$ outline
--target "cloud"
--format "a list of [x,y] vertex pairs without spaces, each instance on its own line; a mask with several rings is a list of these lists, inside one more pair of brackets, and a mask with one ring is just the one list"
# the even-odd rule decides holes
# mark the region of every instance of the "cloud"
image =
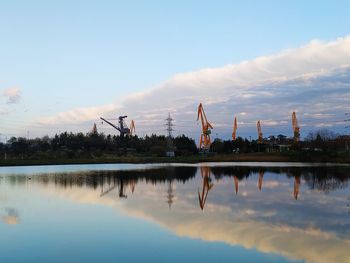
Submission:
[[16,104],[20,101],[21,97],[21,90],[18,88],[9,88],[4,90],[2,96],[6,98],[7,102],[7,104]]
[[58,123],[67,124],[75,124],[78,122],[82,122],[87,121],[94,120],[98,118],[104,114],[106,112],[111,112],[116,111],[118,107],[112,104],[108,104],[110,105],[105,105],[93,107],[89,107],[79,108],[69,111],[60,113],[52,117],[49,117],[41,118],[38,122],[42,124],[54,124]]
[[[138,123],[138,132],[157,132],[164,123],[164,119],[169,111],[178,123],[177,132],[182,133],[198,133],[199,128],[195,124],[195,117],[193,113],[199,102],[203,102],[208,118],[214,125],[214,134],[229,135],[234,115],[239,115],[240,126],[238,131],[238,135],[255,132],[255,121],[261,119],[263,131],[276,134],[283,132],[291,133],[290,120],[291,112],[296,111],[299,115],[299,122],[304,125],[302,131],[324,125],[328,121],[328,126],[335,128],[340,124],[329,122],[329,115],[338,117],[345,111],[350,111],[349,101],[350,97],[350,36],[327,42],[314,40],[307,44],[298,48],[286,50],[274,55],[259,57],[253,60],[217,68],[210,68],[176,75],[170,79],[141,93],[133,94],[123,99],[118,108],[112,105],[82,109],[75,109],[39,120],[46,124],[62,122],[62,125],[79,121],[93,121],[101,115],[107,115],[126,114]],[[263,120],[268,120],[265,128]],[[147,112],[147,121],[144,120]]]

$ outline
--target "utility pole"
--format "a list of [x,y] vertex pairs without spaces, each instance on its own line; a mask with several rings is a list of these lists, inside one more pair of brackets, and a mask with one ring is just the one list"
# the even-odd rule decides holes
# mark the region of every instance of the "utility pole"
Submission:
[[173,123],[174,119],[172,118],[171,117],[170,113],[169,113],[165,123],[167,134],[167,143],[166,156],[169,157],[174,157],[175,155],[174,151],[174,147],[172,139],[172,135],[173,129],[174,124]]

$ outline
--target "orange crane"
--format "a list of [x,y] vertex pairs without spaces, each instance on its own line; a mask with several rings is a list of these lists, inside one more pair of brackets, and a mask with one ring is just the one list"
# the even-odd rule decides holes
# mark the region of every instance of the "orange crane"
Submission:
[[135,124],[133,119],[130,124],[130,131],[129,136],[131,136],[135,134]]
[[234,120],[233,129],[232,138],[235,142],[236,138],[237,124],[237,119],[235,116]]
[[263,135],[262,133],[260,121],[258,121],[257,124],[258,138],[258,143],[261,144],[263,139]]
[[296,114],[294,111],[292,114],[292,121],[293,133],[294,141],[297,142],[299,141],[300,137],[300,127],[299,127],[297,119]]
[[202,133],[200,137],[199,148],[205,150],[209,150],[211,143],[210,137],[211,131],[212,128],[213,130],[213,126],[207,120],[203,107],[201,102],[198,107],[198,111],[197,120],[198,122],[199,118],[201,119],[202,129]]

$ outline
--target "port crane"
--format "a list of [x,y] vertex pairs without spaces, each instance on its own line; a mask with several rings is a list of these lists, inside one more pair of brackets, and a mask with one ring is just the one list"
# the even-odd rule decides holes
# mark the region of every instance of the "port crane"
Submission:
[[119,116],[118,119],[118,124],[116,125],[111,122],[108,120],[102,117],[99,118],[120,132],[120,136],[123,137],[125,136],[123,135],[127,135],[131,136],[135,131],[135,125],[133,120],[132,119],[130,127],[129,129],[125,121],[125,119],[128,117],[125,115],[123,116]]
[[237,119],[235,116],[234,121],[233,127],[232,140],[235,141],[236,140],[236,136],[237,126]]
[[213,127],[208,121],[202,105],[202,103],[200,103],[198,107],[197,122],[199,119],[200,118],[202,126],[202,132],[200,138],[199,147],[201,150],[208,151],[210,147],[211,143],[210,136],[211,133],[211,129],[213,129]]
[[299,127],[297,119],[296,114],[294,111],[292,114],[292,121],[293,133],[294,141],[297,142],[300,140],[300,127]]
[[263,140],[263,135],[262,133],[260,121],[258,121],[257,124],[258,140],[258,143],[261,144]]

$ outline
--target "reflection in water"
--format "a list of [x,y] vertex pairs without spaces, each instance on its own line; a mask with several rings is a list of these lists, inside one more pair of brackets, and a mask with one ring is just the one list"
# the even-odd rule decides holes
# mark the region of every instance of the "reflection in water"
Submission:
[[[115,207],[130,216],[135,216],[158,224],[178,235],[208,241],[217,241],[266,253],[279,254],[290,259],[304,260],[308,262],[346,262],[350,257],[348,248],[350,244],[349,189],[350,172],[348,168],[334,167],[263,167],[217,167],[201,166],[175,167],[171,166],[154,169],[119,171],[93,171],[69,173],[56,173],[25,176],[13,175],[5,175],[1,181],[0,188],[10,196],[12,189],[23,188],[35,191],[76,202],[99,204]],[[1,210],[3,222],[15,224],[20,216],[16,210],[6,209],[12,205],[7,205]],[[26,223],[21,209],[21,225]],[[232,190],[232,180],[234,185]]]
[[234,176],[234,180],[235,190],[236,196],[238,193],[238,189],[239,185],[238,187],[239,181],[237,176]]
[[258,188],[261,192],[262,189],[262,187],[263,181],[264,171],[261,169],[259,172]]
[[174,196],[173,190],[173,186],[172,181],[169,181],[168,183],[167,198],[167,202],[170,210],[172,203],[173,205],[175,194]]
[[300,186],[300,176],[295,176],[294,179],[294,197],[296,201],[298,198]]
[[2,220],[7,224],[11,225],[15,225],[19,223],[19,215],[18,211],[14,208],[5,208],[5,215],[2,216]]
[[202,190],[201,195],[199,189],[198,191],[198,197],[199,203],[201,210],[203,210],[207,199],[208,194],[211,189],[214,185],[211,181],[210,172],[210,168],[205,166],[201,167],[200,166],[200,170],[202,179]]

